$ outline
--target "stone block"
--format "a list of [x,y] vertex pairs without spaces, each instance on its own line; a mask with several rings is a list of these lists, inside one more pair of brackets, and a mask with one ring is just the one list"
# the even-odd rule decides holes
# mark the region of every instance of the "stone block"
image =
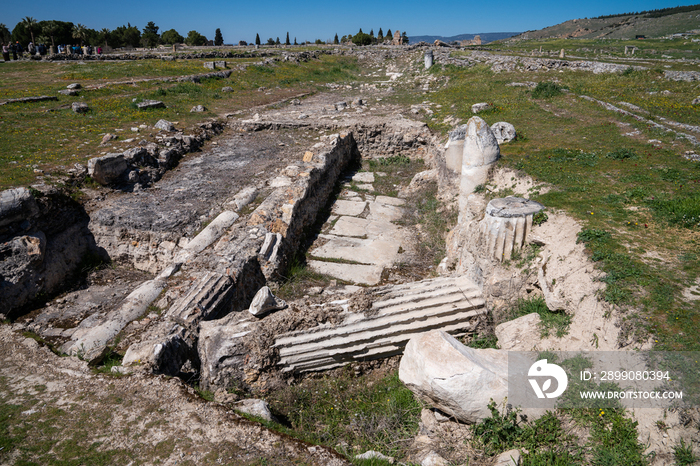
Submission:
[[122,153],[113,153],[97,158],[93,158],[88,161],[88,175],[92,177],[98,183],[106,186],[115,183],[127,169],[126,161]]

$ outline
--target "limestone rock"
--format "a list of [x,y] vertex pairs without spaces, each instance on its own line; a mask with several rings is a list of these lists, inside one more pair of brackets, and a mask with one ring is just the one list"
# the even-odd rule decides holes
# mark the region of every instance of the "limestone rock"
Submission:
[[173,124],[167,120],[161,119],[153,126],[157,129],[161,129],[160,130],[171,132],[175,131],[175,128]]
[[88,105],[86,103],[80,102],[73,102],[71,107],[73,112],[78,113],[87,113],[89,109]]
[[81,84],[77,83],[72,83],[67,86],[67,89],[72,90],[82,89],[81,88]]
[[100,143],[100,145],[105,145],[109,143],[109,142],[118,138],[118,136],[114,134],[110,133],[108,133],[104,135]]
[[497,122],[492,125],[491,129],[499,144],[505,143],[513,141],[516,137],[516,132],[515,128],[512,124],[505,122]]
[[476,187],[485,183],[490,169],[500,157],[500,151],[498,143],[491,129],[485,121],[479,117],[472,117],[467,123],[466,133],[463,150],[459,201],[460,223],[465,212],[468,196],[473,193]]
[[692,105],[700,105],[700,96],[696,97],[692,102]]
[[286,308],[288,304],[283,300],[278,298],[273,295],[268,286],[263,286],[256,294],[248,310],[253,315],[257,317],[261,317],[269,312]]
[[503,350],[524,351],[532,349],[541,339],[540,334],[540,329],[541,319],[538,313],[532,313],[498,325],[495,329],[495,333],[498,340],[499,348]]
[[38,207],[36,202],[30,191],[25,187],[11,189],[5,190],[0,193],[0,227],[4,227],[18,221],[29,219],[38,213]]
[[190,113],[194,113],[192,112],[199,113],[204,112],[208,109],[202,105],[196,105],[198,106],[194,106],[190,111]]
[[334,104],[335,108],[335,109],[339,111],[344,109],[347,108],[347,102],[343,101],[341,101]]
[[456,127],[454,130],[449,132],[449,138],[446,146],[445,157],[445,161],[448,168],[456,173],[461,173],[464,142],[466,137],[467,125],[465,124]]
[[268,421],[273,421],[274,419],[265,400],[255,399],[245,399],[233,404],[234,409],[250,415],[262,418]]
[[395,460],[393,457],[386,456],[379,452],[372,450],[370,450],[364,453],[356,455],[354,459],[365,460],[380,460],[388,462],[391,464],[394,464]]
[[221,89],[221,92],[227,93],[229,92],[233,92],[233,88],[229,86],[226,86]]
[[519,449],[514,449],[502,453],[497,456],[494,462],[494,466],[519,466],[520,462],[521,455]]
[[423,459],[420,464],[423,466],[448,466],[449,464],[448,462],[434,451],[430,451]]
[[474,114],[476,114],[480,112],[488,109],[492,107],[491,104],[487,103],[478,103],[471,106],[471,109]]
[[166,108],[165,104],[161,101],[151,100],[145,100],[145,101],[138,103],[137,104],[137,108],[140,109],[162,108]]
[[88,174],[97,182],[103,185],[108,185],[116,182],[127,169],[127,165],[122,153],[113,153],[97,158],[93,158],[88,161]]
[[474,349],[467,347],[442,330],[434,330],[414,337],[406,345],[399,369],[400,380],[420,399],[463,422],[474,423],[491,416],[487,406],[492,398],[499,405],[508,395],[507,377],[508,373],[508,352],[494,349]]
[[74,90],[70,89],[61,89],[63,90],[59,90],[58,93],[63,95],[70,96],[77,96],[78,94],[78,92]]

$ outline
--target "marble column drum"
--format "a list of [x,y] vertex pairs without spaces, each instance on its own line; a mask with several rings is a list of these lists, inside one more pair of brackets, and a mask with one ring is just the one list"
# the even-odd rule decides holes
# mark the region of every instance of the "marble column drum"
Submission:
[[524,246],[532,226],[534,214],[544,209],[543,205],[537,202],[517,197],[507,197],[492,200],[488,203],[484,219],[480,223],[480,231],[481,241],[484,246],[488,256],[501,261],[510,260],[514,251],[520,250]]

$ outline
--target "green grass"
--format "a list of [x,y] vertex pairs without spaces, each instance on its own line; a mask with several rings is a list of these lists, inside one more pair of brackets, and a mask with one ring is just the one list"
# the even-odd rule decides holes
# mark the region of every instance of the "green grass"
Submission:
[[542,297],[536,297],[528,299],[519,299],[516,304],[515,308],[510,311],[510,318],[512,319],[524,316],[533,313],[537,313],[541,319],[540,327],[541,337],[547,337],[553,332],[559,339],[567,334],[571,323],[571,316],[564,312],[556,312],[550,311]]
[[692,442],[686,444],[683,438],[681,438],[679,443],[673,447],[674,453],[674,458],[677,466],[683,466],[696,464],[698,460],[697,456],[693,453],[692,446]]
[[379,451],[388,456],[402,457],[406,455],[406,450],[418,427],[422,406],[398,378],[398,374],[394,372],[380,377],[375,375],[355,376],[352,368],[347,368],[338,374],[324,375],[319,378],[309,378],[271,394],[267,399],[274,414],[288,421],[288,432],[304,440],[329,446],[351,457],[369,450]]
[[532,92],[532,98],[536,99],[551,98],[562,94],[561,87],[555,83],[551,82],[539,82],[535,88]]
[[[325,56],[299,65],[285,62],[270,66],[234,70],[229,79],[205,79],[200,83],[167,83],[155,81],[104,87],[98,90],[81,89],[77,97],[57,95],[70,82],[80,82],[84,86],[128,79],[197,74],[206,73],[201,61],[185,60],[170,62],[158,60],[140,60],[132,62],[91,62],[85,65],[72,64],[21,62],[0,69],[0,99],[40,95],[56,95],[59,102],[0,105],[0,173],[0,189],[29,184],[35,181],[34,167],[50,171],[71,169],[74,163],[86,163],[87,159],[130,147],[120,142],[126,139],[149,139],[154,130],[146,130],[133,134],[129,128],[145,124],[151,126],[160,119],[177,122],[177,128],[187,131],[204,118],[272,102],[304,92],[314,92],[325,87],[326,82],[353,80],[360,70],[354,58],[346,57]],[[157,99],[167,104],[165,109],[138,110],[133,100]],[[74,114],[69,105],[76,101],[87,103],[90,109],[86,114]],[[117,134],[119,138],[106,146],[99,146],[105,132]],[[209,110],[203,114],[190,113],[190,109],[200,103]],[[235,90],[230,93],[220,93],[222,86],[230,86]],[[260,86],[269,87],[268,93],[258,92]],[[24,86],[13,85],[19,80]]]

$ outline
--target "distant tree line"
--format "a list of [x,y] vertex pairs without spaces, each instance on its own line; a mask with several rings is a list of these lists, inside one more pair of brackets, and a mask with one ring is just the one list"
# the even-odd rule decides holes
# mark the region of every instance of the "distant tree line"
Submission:
[[[363,32],[361,27],[356,35],[344,35],[340,40],[341,43],[347,43],[351,42],[357,45],[362,46],[376,44],[380,44],[386,42],[391,42],[393,39],[393,34],[390,28],[387,31],[385,36],[381,27],[376,35],[376,37],[372,28],[369,34]],[[408,44],[409,39],[405,31],[401,35],[404,44]]]
[[658,18],[679,13],[683,13],[700,10],[700,4],[696,4],[694,5],[673,7],[651,10],[647,10],[639,12],[634,12],[599,16],[591,19],[605,19],[626,16],[643,16],[649,18]]
[[[72,44],[99,46],[109,46],[113,48],[128,47],[155,47],[159,45],[170,45],[180,43],[196,46],[208,44],[208,40],[205,36],[194,30],[188,32],[186,38],[179,34],[174,28],[159,34],[159,28],[152,20],[141,30],[129,23],[118,27],[113,30],[105,28],[98,31],[80,24],[55,20],[43,21],[37,21],[29,16],[17,24],[11,32],[5,24],[0,23],[0,40],[5,43],[18,41],[25,46],[31,41],[36,44],[43,43],[47,45]],[[214,41],[214,45],[223,45],[223,37],[220,29],[216,29]]]

